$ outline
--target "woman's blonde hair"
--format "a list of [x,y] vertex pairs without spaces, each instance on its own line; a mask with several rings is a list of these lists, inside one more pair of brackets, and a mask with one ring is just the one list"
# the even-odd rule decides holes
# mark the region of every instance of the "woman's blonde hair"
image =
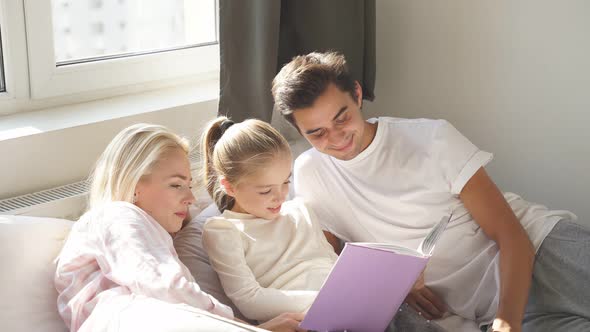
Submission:
[[173,133],[164,126],[148,124],[136,124],[124,129],[113,138],[98,160],[90,176],[91,186],[89,200],[89,209],[110,201],[120,201],[133,202],[135,187],[142,176],[149,174],[162,155],[171,149],[180,148],[188,154],[189,150],[189,144],[187,140]]
[[222,116],[213,120],[206,127],[201,138],[202,160],[202,178],[209,194],[214,200],[220,211],[233,208],[234,199],[226,194],[222,189],[219,182],[221,176],[234,186],[237,186],[243,177],[254,174],[277,156],[283,154],[292,155],[287,141],[277,130],[267,123],[260,120],[251,119],[235,124],[226,117]]

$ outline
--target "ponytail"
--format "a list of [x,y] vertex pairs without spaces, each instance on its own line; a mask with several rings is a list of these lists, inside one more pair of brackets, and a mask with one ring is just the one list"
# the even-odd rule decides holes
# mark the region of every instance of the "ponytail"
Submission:
[[218,173],[214,165],[214,152],[215,146],[222,136],[225,131],[234,123],[225,116],[221,116],[208,123],[201,139],[202,151],[202,179],[207,191],[214,201],[221,212],[227,209],[233,208],[234,202],[234,198],[226,194],[224,190],[220,186]]

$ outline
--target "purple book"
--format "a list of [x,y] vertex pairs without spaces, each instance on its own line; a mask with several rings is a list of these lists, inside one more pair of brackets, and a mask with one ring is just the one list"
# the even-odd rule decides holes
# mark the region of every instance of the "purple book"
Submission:
[[425,267],[437,241],[449,222],[451,216],[445,216],[431,231],[421,244],[418,250],[414,250],[390,244],[376,243],[347,243],[300,326],[305,329],[323,332],[330,331],[365,332],[383,332],[387,327],[407,295]]

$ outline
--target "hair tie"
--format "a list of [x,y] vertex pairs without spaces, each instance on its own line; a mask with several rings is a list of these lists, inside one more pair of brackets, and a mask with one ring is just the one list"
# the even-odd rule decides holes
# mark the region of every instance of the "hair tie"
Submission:
[[220,125],[221,136],[222,135],[223,135],[228,128],[235,124],[232,120],[228,119],[225,120],[224,119]]

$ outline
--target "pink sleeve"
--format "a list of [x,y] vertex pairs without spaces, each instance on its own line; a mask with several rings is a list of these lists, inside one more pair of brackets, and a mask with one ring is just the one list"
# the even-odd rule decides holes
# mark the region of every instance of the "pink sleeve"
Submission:
[[103,247],[102,253],[98,258],[98,262],[106,277],[120,285],[128,287],[135,294],[142,295],[173,303],[184,303],[227,318],[233,318],[232,310],[201,290],[188,271],[179,260],[173,246],[171,236],[145,213],[137,208],[129,206],[120,206],[105,211],[101,243]]

